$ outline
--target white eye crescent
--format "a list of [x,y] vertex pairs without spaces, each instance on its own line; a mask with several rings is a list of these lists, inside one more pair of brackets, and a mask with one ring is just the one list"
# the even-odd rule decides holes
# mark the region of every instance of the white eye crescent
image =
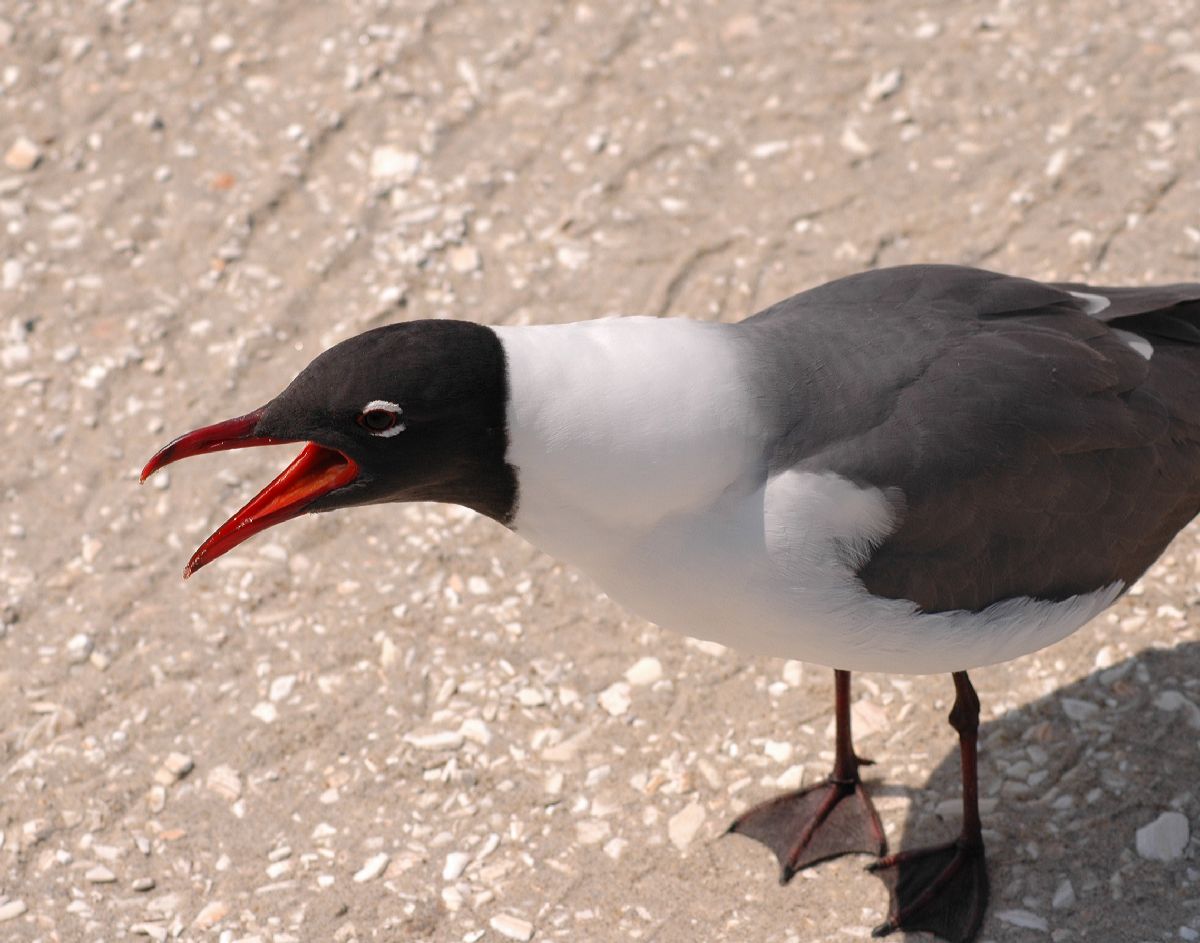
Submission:
[[405,430],[405,426],[401,419],[402,410],[399,405],[388,401],[374,400],[365,405],[356,420],[359,425],[374,436],[387,438],[392,437]]

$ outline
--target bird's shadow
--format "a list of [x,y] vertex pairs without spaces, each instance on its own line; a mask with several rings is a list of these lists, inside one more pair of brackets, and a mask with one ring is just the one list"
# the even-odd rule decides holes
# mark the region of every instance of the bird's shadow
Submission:
[[[1167,650],[1148,650],[980,725],[980,789],[985,800],[983,816],[992,890],[991,904],[980,939],[1025,938],[1039,917],[1052,930],[1071,930],[1071,939],[1123,940],[1176,939],[1180,927],[1200,928],[1200,837],[1200,645],[1192,642]],[[948,799],[961,795],[957,745],[941,761],[910,808],[895,848],[919,847],[953,837],[961,820],[946,809]],[[1145,860],[1136,850],[1136,831],[1171,809],[1184,813],[1192,827],[1192,837],[1179,860]],[[982,700],[991,693],[977,681]]]

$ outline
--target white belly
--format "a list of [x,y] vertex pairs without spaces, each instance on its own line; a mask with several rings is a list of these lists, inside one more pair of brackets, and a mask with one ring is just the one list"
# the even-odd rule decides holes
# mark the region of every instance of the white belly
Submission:
[[1123,589],[1120,584],[1057,603],[1017,597],[979,612],[919,613],[911,602],[872,597],[854,575],[860,561],[892,526],[892,507],[881,492],[857,487],[835,476],[788,472],[748,495],[726,497],[704,513],[678,513],[644,528],[615,528],[560,508],[554,517],[516,528],[538,546],[586,571],[612,598],[643,618],[680,633],[718,642],[746,652],[797,659],[842,669],[922,674],[963,670],[1012,659],[1061,640],[1112,603]]

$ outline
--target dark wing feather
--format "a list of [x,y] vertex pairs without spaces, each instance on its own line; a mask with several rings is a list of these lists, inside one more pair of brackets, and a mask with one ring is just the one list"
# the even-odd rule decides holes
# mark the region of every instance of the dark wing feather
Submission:
[[1071,283],[1060,283],[1049,287],[1065,291],[1099,296],[1108,300],[1109,304],[1103,311],[1096,312],[1093,316],[1118,328],[1130,331],[1150,339],[1158,337],[1200,345],[1200,284],[1187,283],[1142,287],[1100,287]]
[[[834,282],[745,321],[761,376],[763,402],[778,405],[779,375],[791,370],[815,377],[782,412],[763,410],[772,436],[771,467],[826,471],[903,496],[897,528],[876,550],[858,574],[873,594],[912,600],[927,611],[978,609],[1015,595],[1058,600],[1138,577],[1200,508],[1200,344],[1200,285],[1118,290],[1071,285],[1054,286],[951,266],[913,266]],[[1087,304],[1069,292],[1111,296],[1109,323],[1086,314]],[[1109,325],[1150,338],[1155,350],[1149,361],[1133,350]]]

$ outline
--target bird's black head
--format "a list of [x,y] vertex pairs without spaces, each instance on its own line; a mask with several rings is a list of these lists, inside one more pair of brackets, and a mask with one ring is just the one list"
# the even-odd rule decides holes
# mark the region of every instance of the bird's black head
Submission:
[[348,339],[319,355],[261,412],[254,435],[276,439],[305,440],[342,453],[357,465],[358,474],[352,482],[315,500],[308,510],[324,510],[366,503],[425,500],[463,504],[504,522],[510,516],[514,490],[511,469],[505,464],[507,384],[503,349],[494,331],[479,325],[461,321],[429,320],[385,326]]
[[247,415],[188,433],[162,449],[144,468],[143,480],[162,466],[191,455],[220,450],[299,441],[309,443],[291,465],[203,544],[185,569],[185,576],[264,528],[304,513],[371,503],[426,500],[461,504],[508,524],[516,502],[516,472],[506,462],[507,373],[503,349],[494,330],[468,322],[426,320],[386,326],[346,340],[318,356],[271,403]]

